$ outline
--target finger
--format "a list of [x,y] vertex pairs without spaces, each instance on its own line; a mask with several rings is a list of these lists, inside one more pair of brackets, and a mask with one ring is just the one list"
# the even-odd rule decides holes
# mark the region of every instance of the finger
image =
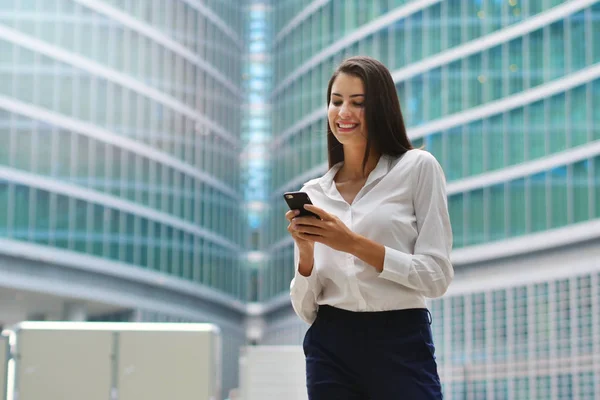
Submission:
[[311,204],[305,204],[304,207],[307,210],[312,212],[316,214],[323,220],[332,220],[333,218],[331,215],[322,209],[315,206]]
[[296,236],[299,232],[294,225],[290,224],[289,226],[288,224],[287,230],[292,236]]
[[301,233],[323,236],[325,232],[320,228],[312,226],[302,225],[293,228],[296,232]]
[[323,221],[318,219],[314,217],[297,217],[293,219],[292,223],[295,225],[299,225],[318,226],[322,226],[323,222]]
[[290,211],[286,212],[285,217],[288,221],[290,221],[299,214],[299,210],[288,210]]
[[322,227],[312,223],[312,220],[322,222],[322,221],[315,219],[317,218],[310,217],[304,218],[304,220],[309,223],[302,223],[297,217],[290,222],[289,227],[290,230],[296,232],[304,232],[309,230],[316,231],[321,230],[321,232],[316,232],[322,235]]
[[295,241],[314,241],[314,237],[317,235],[305,234],[305,236],[302,236],[303,234],[291,228],[287,228],[290,234]]
[[302,233],[298,232],[296,235],[298,236],[300,240],[303,240],[313,242],[317,242],[321,243],[324,239],[322,236],[306,233]]

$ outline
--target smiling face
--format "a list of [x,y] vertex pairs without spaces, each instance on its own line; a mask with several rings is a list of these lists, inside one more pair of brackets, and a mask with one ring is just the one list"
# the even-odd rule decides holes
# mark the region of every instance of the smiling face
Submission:
[[337,140],[343,145],[358,145],[364,147],[367,141],[367,129],[365,121],[364,104],[365,98],[364,85],[362,81],[359,77],[353,76],[341,72],[334,80],[331,90],[331,95],[328,107],[328,120],[331,131]]

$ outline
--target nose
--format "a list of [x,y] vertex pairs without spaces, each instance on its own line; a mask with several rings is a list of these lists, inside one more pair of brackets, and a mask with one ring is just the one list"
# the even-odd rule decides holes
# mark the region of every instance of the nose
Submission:
[[343,118],[350,115],[350,111],[348,107],[347,103],[344,102],[340,107],[339,116]]

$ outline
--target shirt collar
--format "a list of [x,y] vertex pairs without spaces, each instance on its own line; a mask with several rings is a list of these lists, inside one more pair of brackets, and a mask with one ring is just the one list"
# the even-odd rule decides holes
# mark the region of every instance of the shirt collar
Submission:
[[[322,177],[311,180],[305,183],[306,186],[320,185],[323,191],[331,197],[340,197],[340,196],[335,186],[334,177],[343,165],[343,161],[331,167]],[[386,155],[381,155],[375,168],[370,173],[364,186],[366,187],[384,177],[391,170],[393,157]]]

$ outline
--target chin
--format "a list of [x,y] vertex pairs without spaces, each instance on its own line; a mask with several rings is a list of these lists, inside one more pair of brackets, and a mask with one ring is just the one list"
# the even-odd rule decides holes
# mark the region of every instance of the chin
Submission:
[[334,137],[343,145],[364,145],[366,142],[366,138],[362,136],[362,132],[343,133],[333,132]]

